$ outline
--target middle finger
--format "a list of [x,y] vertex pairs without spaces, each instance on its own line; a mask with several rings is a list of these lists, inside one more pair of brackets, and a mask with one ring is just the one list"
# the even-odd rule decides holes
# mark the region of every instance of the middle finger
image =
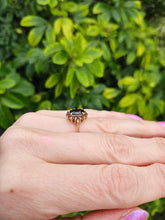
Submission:
[[[20,141],[24,147],[25,150],[32,154],[46,161],[54,163],[67,164],[106,164],[119,163],[135,165],[146,165],[154,163],[165,163],[165,138],[138,138],[122,135],[102,133],[63,133],[47,132],[42,130],[25,128],[13,126],[15,137],[17,137],[17,141]],[[27,140],[27,136],[31,138]],[[21,141],[25,139],[27,141]],[[12,146],[12,140],[11,143]]]

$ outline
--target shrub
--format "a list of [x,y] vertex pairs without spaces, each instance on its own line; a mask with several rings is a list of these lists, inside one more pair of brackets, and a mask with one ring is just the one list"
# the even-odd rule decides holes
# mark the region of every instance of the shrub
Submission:
[[[165,59],[164,54],[158,46],[158,33],[156,29],[148,25],[145,19],[145,14],[142,9],[141,1],[121,0],[106,0],[102,1],[86,0],[69,1],[65,0],[39,0],[30,2],[30,0],[11,1],[3,0],[0,12],[0,18],[2,25],[0,36],[0,45],[4,45],[0,50],[1,67],[0,72],[0,128],[5,129],[9,126],[22,114],[28,111],[35,111],[41,109],[65,109],[75,107],[86,108],[115,110],[139,115],[147,120],[165,120],[164,113],[165,102],[164,101],[165,73],[164,69],[165,65]],[[163,210],[162,206],[163,200],[154,203],[155,210],[152,205],[147,204],[148,209],[152,206],[152,215]],[[157,17],[157,12],[156,7],[152,7],[153,3],[148,6],[144,0],[143,9],[146,10],[148,18],[152,17],[150,16],[148,8],[153,8]],[[163,1],[160,1],[163,7]]]

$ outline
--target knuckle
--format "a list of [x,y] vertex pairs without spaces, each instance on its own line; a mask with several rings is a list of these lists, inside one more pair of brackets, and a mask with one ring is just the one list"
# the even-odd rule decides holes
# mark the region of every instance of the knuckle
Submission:
[[165,159],[165,138],[161,137],[154,137],[156,138],[152,138],[152,140],[155,145],[156,146],[159,157],[160,162],[161,161],[164,161]]
[[8,128],[1,137],[0,140],[0,145],[2,150],[8,149],[9,147],[15,143],[18,138],[18,133],[19,135],[18,128],[16,127],[12,126]]
[[108,111],[104,110],[100,112],[102,112],[102,117],[114,119],[128,119],[128,117],[125,113],[113,111]]
[[119,123],[113,123],[113,120],[109,121],[109,120],[106,119],[108,118],[96,118],[98,119],[94,119],[96,120],[96,124],[99,129],[103,132],[108,132],[115,133],[115,134],[119,132]]
[[29,123],[29,121],[34,120],[35,116],[36,118],[36,113],[34,112],[30,112],[23,114],[15,123],[15,125],[25,125]]
[[28,148],[28,146],[32,146],[34,145],[33,142],[36,138],[38,142],[40,138],[40,137],[36,136],[34,131],[29,130],[31,129],[24,128],[17,126],[10,126],[12,127],[8,128],[2,136],[0,140],[1,140],[1,144],[2,150],[10,152],[16,152],[20,150],[21,147],[21,150],[23,146]]
[[160,148],[165,147],[165,138],[161,137],[154,137],[156,138],[152,138],[155,142],[158,147]]
[[136,121],[137,125],[136,128],[139,133],[142,134],[146,131],[146,128],[148,132],[151,133],[153,128],[152,127],[147,121],[143,120],[138,120]]
[[104,187],[106,192],[108,192],[108,194],[111,200],[113,200],[114,203],[115,201],[117,205],[123,207],[123,203],[126,208],[128,206],[126,205],[132,204],[135,202],[134,199],[136,200],[138,194],[139,188],[139,184],[136,176],[135,173],[132,168],[125,165],[110,165],[112,166],[107,166],[103,169],[102,176],[102,184]]
[[47,110],[41,109],[43,110],[39,110],[35,112],[38,114],[45,114],[49,111]]
[[129,138],[121,135],[104,135],[103,142],[105,143],[103,144],[106,156],[107,158],[108,156],[108,160],[110,160],[114,163],[118,162],[127,163],[132,163],[131,158],[131,154],[132,144]]
[[165,183],[165,164],[157,163],[153,164],[152,167],[153,165],[156,171],[156,175],[158,175],[159,185],[160,183],[160,188],[162,192],[165,192],[165,186],[164,181]]

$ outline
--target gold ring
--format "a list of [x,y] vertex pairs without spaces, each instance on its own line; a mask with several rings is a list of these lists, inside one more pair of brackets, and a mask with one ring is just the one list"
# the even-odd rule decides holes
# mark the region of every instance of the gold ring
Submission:
[[87,116],[88,114],[85,110],[81,109],[75,109],[77,108],[69,110],[68,110],[66,114],[66,116],[69,120],[71,122],[77,126],[77,132],[79,132],[79,127],[81,122],[82,123],[86,118],[87,120]]

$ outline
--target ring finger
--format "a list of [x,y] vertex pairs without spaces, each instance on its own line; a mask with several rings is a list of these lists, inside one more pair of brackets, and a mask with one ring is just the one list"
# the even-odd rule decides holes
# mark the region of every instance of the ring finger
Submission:
[[[102,133],[59,133],[51,132],[35,129],[27,128],[23,128],[14,126],[9,129],[8,135],[10,135],[10,130],[14,136],[15,140],[10,140],[11,150],[14,151],[13,144],[18,141],[22,143],[21,150],[24,149],[28,152],[44,160],[52,163],[69,164],[106,164],[119,163],[135,165],[146,165],[158,162],[161,163],[165,163],[165,138],[138,138],[122,135]],[[31,137],[28,140],[27,137]]]

